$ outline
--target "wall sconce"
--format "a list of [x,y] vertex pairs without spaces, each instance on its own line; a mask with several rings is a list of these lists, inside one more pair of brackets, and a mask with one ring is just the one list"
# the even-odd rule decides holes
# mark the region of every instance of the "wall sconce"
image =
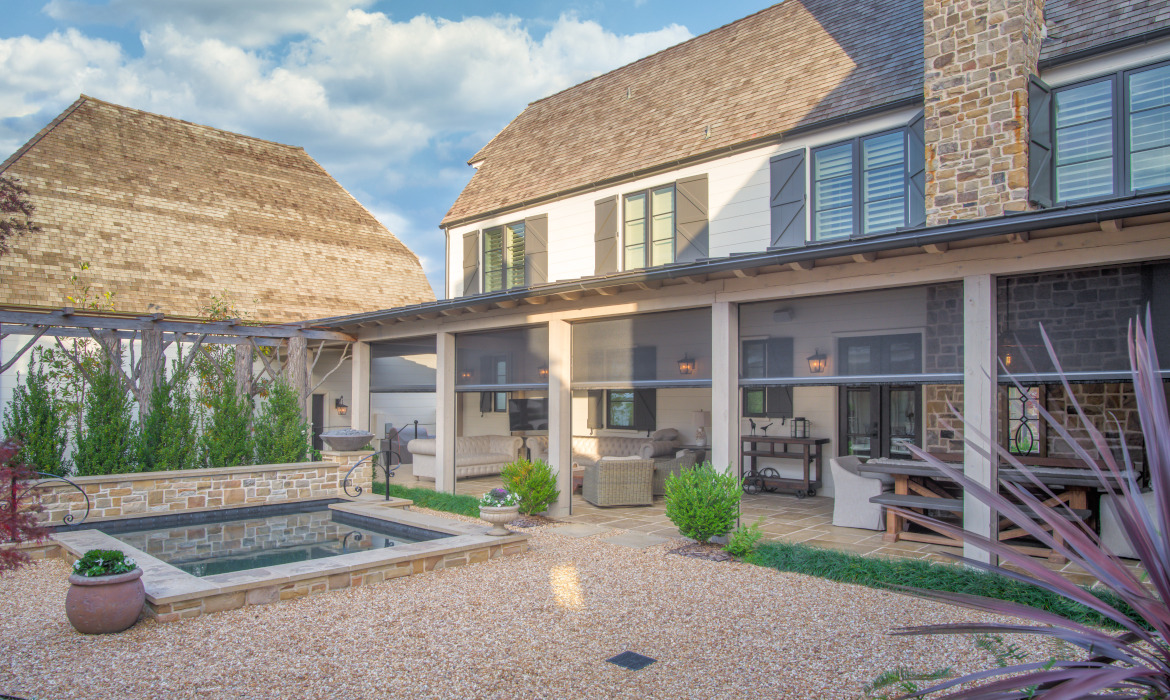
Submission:
[[460,381],[465,382],[470,382],[473,378],[474,375],[472,370],[468,369],[460,370],[459,377]]
[[540,365],[537,370],[540,380],[547,380],[549,376],[549,367],[546,365]]
[[827,365],[827,356],[818,349],[817,349],[815,354],[807,358],[810,372],[814,374],[819,374],[824,373]]
[[342,396],[335,399],[335,410],[339,416],[343,416],[347,415],[349,406],[344,403],[344,397]]
[[1011,367],[1013,359],[1012,354],[1010,350],[1008,350],[1005,355],[1004,360],[1004,364],[1009,370]]
[[685,375],[694,375],[696,371],[696,362],[695,358],[690,358],[688,354],[684,354],[684,357],[678,361],[678,366],[680,374]]

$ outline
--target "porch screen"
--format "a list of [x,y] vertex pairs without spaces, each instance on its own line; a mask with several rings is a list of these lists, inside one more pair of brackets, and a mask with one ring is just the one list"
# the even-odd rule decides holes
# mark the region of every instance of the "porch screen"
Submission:
[[434,337],[417,339],[373,342],[370,345],[371,354],[370,377],[370,390],[375,393],[386,392],[434,392],[436,387],[436,345]]
[[[740,306],[740,385],[744,387],[833,384],[886,384],[900,382],[958,383],[962,381],[963,341],[962,283],[943,284],[745,304]],[[763,401],[764,393],[749,395],[750,399]],[[753,415],[756,409],[748,405],[744,413]]]
[[532,327],[473,333],[464,333],[456,335],[456,391],[497,392],[548,388],[548,326]]
[[572,387],[579,388],[702,387],[711,386],[711,314],[708,308],[639,315],[595,321],[573,323],[572,344]]
[[[1144,316],[1148,306],[1152,315],[1159,357],[1163,370],[1170,369],[1170,263],[1157,263],[1073,270],[999,278],[997,282],[998,357],[1020,381],[1056,380],[1055,368],[1046,349],[1040,329],[1042,325],[1068,378],[1075,381],[1128,380],[1130,367],[1127,343],[1128,324],[1139,314]],[[1010,381],[1001,371],[1001,381]]]

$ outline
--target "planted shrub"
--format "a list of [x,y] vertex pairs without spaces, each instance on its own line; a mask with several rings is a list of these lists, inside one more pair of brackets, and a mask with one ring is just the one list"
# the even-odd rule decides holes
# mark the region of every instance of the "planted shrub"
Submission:
[[140,422],[138,460],[141,471],[178,470],[196,468],[198,459],[197,423],[189,383],[189,375],[185,372],[179,372],[168,380],[164,370],[154,388],[149,401],[149,412]]
[[234,383],[204,391],[203,399],[207,410],[203,433],[200,439],[203,464],[208,467],[226,467],[252,464],[254,460],[254,448],[250,427],[250,419],[252,411],[252,402],[250,397],[241,396],[236,390]]
[[500,473],[506,489],[520,497],[520,513],[527,515],[543,512],[558,499],[560,493],[556,486],[556,477],[550,465],[541,460],[531,461],[520,459],[505,465]]
[[5,437],[19,440],[22,446],[16,460],[42,472],[63,475],[67,472],[63,459],[67,441],[66,421],[51,385],[51,378],[43,366],[38,366],[37,358],[34,353],[23,382],[16,387],[13,398],[3,419],[3,430]]
[[100,370],[94,373],[85,400],[84,432],[78,439],[74,460],[79,475],[100,475],[132,472],[136,470],[136,441],[131,396],[115,373],[109,361],[105,359]]
[[[4,500],[0,508],[0,542],[12,544],[42,541],[48,534],[48,530],[39,524],[37,516],[43,509],[29,490],[22,488],[20,482],[36,477],[33,470],[18,460],[22,445],[17,440],[7,439],[0,443],[0,499]],[[29,562],[28,554],[14,547],[0,547],[0,572],[16,569]]]
[[742,492],[742,483],[732,473],[714,470],[711,463],[707,462],[668,477],[665,484],[666,515],[679,529],[684,536],[706,543],[713,537],[725,535],[733,529],[739,510],[739,505]]
[[746,557],[754,552],[763,533],[759,530],[764,518],[760,517],[755,523],[737,528],[731,536],[724,550],[738,558]]
[[300,462],[306,461],[309,455],[309,427],[301,410],[301,403],[296,390],[283,380],[279,380],[271,387],[264,405],[256,419],[254,433],[258,464],[270,464]]
[[78,575],[86,577],[93,577],[122,574],[132,571],[137,567],[135,560],[126,556],[121,550],[104,550],[94,549],[86,552],[79,560],[74,563],[73,572]]

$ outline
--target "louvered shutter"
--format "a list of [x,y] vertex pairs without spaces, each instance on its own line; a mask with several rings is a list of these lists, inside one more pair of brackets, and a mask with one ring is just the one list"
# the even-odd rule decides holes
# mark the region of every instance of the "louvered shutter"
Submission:
[[595,202],[595,274],[600,275],[616,272],[618,268],[618,196],[613,196]]
[[591,430],[603,429],[605,427],[604,414],[604,400],[605,394],[604,390],[588,390],[587,428]]
[[548,282],[548,256],[547,249],[548,227],[548,219],[547,214],[524,220],[525,230],[525,252],[526,284],[530,286]]
[[464,233],[463,240],[463,296],[471,296],[479,293],[479,231]]
[[801,150],[771,158],[770,164],[771,248],[783,248],[803,246],[806,242],[806,196],[805,151]]
[[926,222],[925,205],[925,139],[924,128],[925,114],[923,110],[906,126],[906,149],[907,227],[914,228],[924,226]]
[[494,400],[494,392],[480,392],[480,405],[479,409],[481,413],[485,413],[492,412]]
[[[771,378],[786,377],[794,376],[794,345],[792,337],[774,337],[767,340],[767,361],[766,375]],[[791,417],[793,413],[793,391],[791,386],[772,386],[766,388],[766,415],[772,417]]]
[[709,256],[708,184],[707,174],[682,180],[676,182],[676,262],[693,262]]
[[766,414],[769,417],[780,418],[792,418],[794,413],[793,390],[792,386],[775,386],[766,388]]
[[632,357],[632,379],[638,381],[657,380],[657,357],[657,346],[639,346],[633,348]]
[[640,431],[654,431],[656,427],[656,389],[635,389],[634,394],[634,429]]
[[1031,76],[1029,84],[1029,109],[1028,113],[1030,138],[1028,151],[1029,169],[1029,201],[1041,207],[1051,207],[1053,203],[1053,150],[1052,127],[1052,89],[1035,76]]

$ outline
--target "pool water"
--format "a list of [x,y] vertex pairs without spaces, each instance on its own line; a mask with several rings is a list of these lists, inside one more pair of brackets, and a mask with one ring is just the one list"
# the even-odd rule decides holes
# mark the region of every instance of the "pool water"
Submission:
[[281,512],[265,513],[272,507],[248,508],[249,516],[223,519],[232,515],[223,511],[201,514],[205,521],[193,523],[191,515],[183,516],[182,522],[167,523],[168,516],[147,519],[140,523],[123,521],[114,525],[96,526],[99,530],[166,563],[199,577],[298,562],[440,538],[448,535],[329,509],[328,502],[303,505],[294,512],[278,508]]

